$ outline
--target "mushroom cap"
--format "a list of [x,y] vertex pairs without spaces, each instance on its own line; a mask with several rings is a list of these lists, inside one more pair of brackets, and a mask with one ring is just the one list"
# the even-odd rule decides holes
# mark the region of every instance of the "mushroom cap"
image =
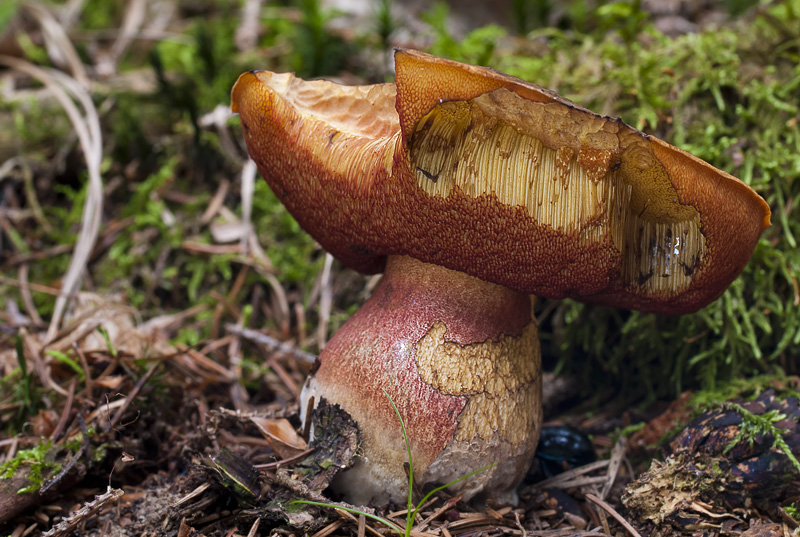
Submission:
[[747,264],[762,230],[770,224],[770,207],[751,188],[734,177],[677,148],[624,124],[620,119],[598,115],[536,85],[485,67],[472,66],[409,50],[396,51],[396,84],[345,87],[328,81],[304,81],[291,75],[261,71],[242,74],[232,92],[233,110],[240,115],[248,149],[263,176],[304,229],[347,266],[366,273],[381,271],[387,255],[408,255],[523,292],[550,298],[570,297],[593,303],[670,314],[691,313],[716,299]]

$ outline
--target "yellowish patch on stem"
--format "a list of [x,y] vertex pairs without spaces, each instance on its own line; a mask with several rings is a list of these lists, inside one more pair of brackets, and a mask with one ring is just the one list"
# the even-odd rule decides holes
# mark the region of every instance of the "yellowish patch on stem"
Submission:
[[532,320],[519,336],[500,335],[499,339],[464,345],[445,340],[447,328],[443,323],[437,321],[416,347],[416,360],[421,379],[446,394],[470,396],[467,404],[461,414],[455,441],[470,441],[476,438],[489,439],[497,437],[514,447],[529,439],[531,430],[537,422],[541,398],[540,369],[540,349],[538,344],[536,323]]

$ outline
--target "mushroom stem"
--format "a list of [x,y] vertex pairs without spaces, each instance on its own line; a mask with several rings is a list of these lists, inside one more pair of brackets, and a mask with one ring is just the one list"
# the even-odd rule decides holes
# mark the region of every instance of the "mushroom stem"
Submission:
[[532,460],[539,434],[541,419],[541,368],[537,329],[530,296],[468,275],[404,256],[389,256],[382,281],[361,309],[335,334],[319,357],[319,367],[303,387],[301,415],[305,418],[309,401],[338,403],[357,422],[362,435],[362,450],[353,468],[339,475],[333,485],[353,503],[400,501],[409,493],[404,463],[408,462],[400,424],[382,388],[392,397],[403,419],[411,446],[415,484],[447,483],[494,462],[495,466],[452,487],[467,499],[482,491],[486,496],[505,502],[516,502],[515,490]]

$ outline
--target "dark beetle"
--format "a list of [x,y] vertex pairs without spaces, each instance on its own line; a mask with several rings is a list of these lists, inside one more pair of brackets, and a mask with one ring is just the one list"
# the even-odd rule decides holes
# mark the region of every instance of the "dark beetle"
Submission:
[[551,477],[569,469],[581,466],[596,461],[596,454],[589,438],[583,433],[577,429],[569,426],[544,426],[542,430],[535,457],[539,460],[541,469],[546,477]]

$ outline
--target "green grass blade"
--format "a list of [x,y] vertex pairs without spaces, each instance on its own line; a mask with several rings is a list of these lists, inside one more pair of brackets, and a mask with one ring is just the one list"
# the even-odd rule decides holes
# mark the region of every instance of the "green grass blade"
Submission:
[[337,505],[322,502],[318,502],[306,500],[295,500],[289,503],[290,505],[299,504],[304,504],[341,510],[354,514],[362,515],[384,524],[392,530],[402,536],[406,535],[401,528],[392,522],[385,518],[356,509],[344,507]]
[[436,493],[442,490],[467,479],[492,467],[498,463],[495,461],[488,465],[473,471],[463,476],[444,485],[442,485],[434,489],[424,496],[414,509],[411,519],[413,520],[419,508],[426,503],[428,499]]
[[410,515],[413,507],[413,464],[410,444],[404,422],[397,407],[391,397],[386,390],[382,388],[383,392],[391,404],[397,416],[401,426],[404,441],[406,447],[409,465],[409,475],[408,498],[407,510]]
[[58,362],[68,366],[79,376],[82,382],[85,382],[85,373],[81,366],[78,363],[78,362],[63,352],[52,349],[46,351],[46,354],[56,359]]
[[26,358],[24,351],[24,344],[21,331],[17,333],[15,345],[17,358],[21,372],[21,380],[20,384],[21,388],[23,402],[22,409],[25,413],[32,407],[32,393],[33,389],[32,384],[32,378],[28,371]]

